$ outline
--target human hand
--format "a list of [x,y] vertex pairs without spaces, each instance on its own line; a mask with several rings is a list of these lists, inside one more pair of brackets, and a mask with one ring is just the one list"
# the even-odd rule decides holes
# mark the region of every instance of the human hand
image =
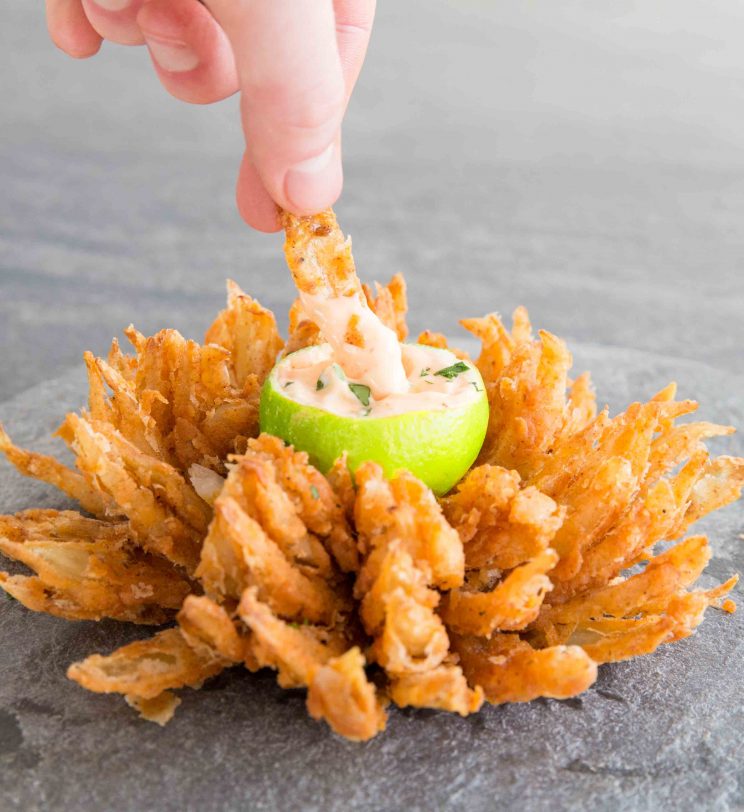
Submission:
[[48,27],[54,44],[73,57],[84,58],[96,54],[103,39],[127,45],[147,44],[157,74],[165,89],[178,99],[201,104],[215,102],[240,90],[242,122],[246,143],[237,185],[238,207],[245,221],[260,231],[278,231],[276,204],[296,214],[312,214],[335,203],[343,183],[340,137],[342,118],[365,56],[375,10],[375,0],[205,0],[205,6],[197,0],[46,0]]

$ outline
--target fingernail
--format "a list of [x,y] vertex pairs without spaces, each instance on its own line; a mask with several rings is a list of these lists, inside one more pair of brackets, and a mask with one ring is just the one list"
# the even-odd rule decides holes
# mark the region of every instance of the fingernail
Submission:
[[331,204],[339,194],[342,178],[342,172],[335,142],[320,154],[297,164],[288,170],[285,180],[285,194],[293,209],[299,213],[319,211]]
[[144,35],[148,47],[156,63],[164,70],[175,73],[191,71],[197,67],[199,60],[195,52],[185,43],[171,40],[167,41],[154,38],[148,35]]
[[108,11],[117,12],[125,9],[131,5],[132,0],[94,0],[95,4]]

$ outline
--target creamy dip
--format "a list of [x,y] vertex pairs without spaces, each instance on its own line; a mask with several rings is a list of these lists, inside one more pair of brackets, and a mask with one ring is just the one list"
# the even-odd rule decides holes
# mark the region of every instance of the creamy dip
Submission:
[[363,383],[369,387],[374,397],[381,400],[394,393],[402,394],[409,390],[409,382],[401,354],[401,346],[394,331],[384,325],[368,305],[362,293],[346,296],[329,296],[322,294],[311,294],[300,291],[300,298],[303,309],[309,318],[317,324],[324,338],[331,346],[335,360],[352,381]]
[[[460,407],[474,402],[483,390],[482,378],[473,366],[460,360],[450,351],[421,345],[399,344],[396,338],[395,345],[405,383],[404,391],[394,391],[383,396],[376,394],[368,378],[356,378],[351,374],[347,359],[343,368],[338,362],[338,356],[330,343],[308,347],[291,354],[281,361],[272,373],[276,387],[291,400],[343,416],[356,417],[383,417],[424,410],[440,410]],[[383,355],[375,360],[382,367],[386,366],[387,359]]]

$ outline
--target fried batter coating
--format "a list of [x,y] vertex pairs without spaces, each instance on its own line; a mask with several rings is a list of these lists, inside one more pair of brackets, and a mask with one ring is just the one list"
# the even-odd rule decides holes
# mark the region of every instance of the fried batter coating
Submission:
[[469,687],[460,666],[444,664],[424,673],[408,674],[394,678],[388,689],[391,699],[400,707],[410,706],[422,708],[432,708],[457,713],[462,716],[466,716],[479,710],[483,702],[484,694],[482,688],[478,687],[473,690]]
[[406,322],[406,314],[408,310],[405,279],[401,273],[396,273],[388,284],[383,286],[375,282],[374,292],[368,285],[363,285],[363,290],[369,306],[382,322],[396,333],[399,341],[404,342],[408,335],[408,328]]
[[0,551],[34,570],[38,577],[9,576],[4,572],[1,586],[29,608],[72,619],[100,620],[105,617],[139,623],[159,624],[169,619],[192,589],[190,582],[166,560],[149,555],[136,547],[127,523],[108,523],[85,518],[72,511],[41,510],[0,517]]
[[141,451],[184,471],[195,463],[222,473],[225,456],[235,450],[240,438],[254,436],[258,427],[258,400],[261,386],[282,346],[273,314],[241,291],[234,282],[228,282],[228,305],[208,330],[205,345],[186,340],[176,330],[163,330],[148,339],[131,327],[125,332],[137,353],[132,359],[122,355],[117,343],[113,343],[108,363],[87,353],[85,357],[90,386],[89,407],[93,420],[109,423]]
[[337,615],[348,608],[345,596],[336,594],[329,583],[321,578],[306,576],[290,563],[279,547],[264,531],[259,523],[252,519],[235,499],[223,493],[215,504],[215,516],[204,544],[200,563],[196,573],[207,594],[219,601],[239,599],[244,589],[250,586],[257,586],[260,597],[283,617],[333,623]]
[[331,635],[323,643],[304,626],[293,627],[274,615],[269,607],[258,600],[256,591],[253,587],[244,592],[237,613],[257,638],[259,659],[264,648],[263,664],[278,669],[278,682],[284,688],[305,686],[309,688],[307,703],[309,712],[316,719],[325,719],[334,731],[353,740],[362,741],[372,737],[385,726],[384,710],[372,684],[368,682],[364,671],[365,661],[358,647],[352,645],[343,636]]
[[[392,679],[391,697],[406,704],[418,704],[430,700],[430,707],[444,708],[466,713],[480,706],[480,695],[469,688],[463,678],[458,681],[457,672],[439,670],[449,653],[449,638],[444,624],[436,611],[440,598],[431,585],[455,587],[462,583],[464,565],[462,544],[457,533],[445,520],[430,491],[408,472],[401,472],[389,482],[385,480],[378,465],[365,462],[357,471],[356,525],[365,559],[355,584],[355,594],[361,597],[360,615],[366,630],[375,639],[369,652]],[[412,675],[420,676],[422,681],[405,680]],[[425,677],[436,670],[428,682]]]
[[517,472],[486,464],[473,468],[459,484],[453,494],[440,501],[446,518],[457,530],[464,544],[466,568],[486,568],[511,569],[537,556],[547,548],[564,520],[565,509],[558,506],[555,501],[532,486],[524,487]]
[[[171,454],[172,460],[183,471],[196,462],[221,472],[221,461],[235,446],[236,436],[253,436],[257,430],[257,413],[260,382],[257,376],[249,375],[239,382],[233,358],[228,350],[216,344],[201,346],[193,341],[187,341],[175,330],[163,330],[154,336],[137,343],[138,364],[136,378],[132,387],[138,400],[144,404]],[[129,330],[128,337],[134,342],[133,333]]]
[[550,643],[565,641],[578,630],[590,628],[596,630],[600,628],[599,624],[611,618],[623,619],[664,613],[672,601],[699,577],[711,557],[710,547],[705,536],[693,536],[652,558],[643,571],[611,585],[579,595],[564,603],[545,607],[534,627],[542,632]]
[[329,632],[325,635],[318,635],[310,624],[290,623],[283,620],[272,611],[271,607],[259,599],[258,591],[254,586],[244,591],[237,609],[238,616],[253,633],[259,646],[265,651],[265,662],[261,665],[268,665],[279,670],[279,683],[284,687],[308,686],[316,670],[331,659],[340,655],[350,647],[345,636]]
[[[249,448],[245,455],[235,459],[234,468],[222,493],[234,493],[243,510],[262,527],[269,537],[274,541],[291,564],[308,576],[318,576],[328,580],[333,574],[333,565],[330,557],[316,535],[310,532],[295,502],[279,481],[280,472],[272,460]],[[308,488],[308,499],[312,497]]]
[[425,565],[430,572],[432,584],[442,589],[460,587],[464,578],[464,556],[462,543],[456,531],[448,524],[433,494],[422,482],[406,471],[401,471],[392,480],[386,480],[379,465],[367,461],[356,470],[357,497],[355,505],[355,522],[365,560],[356,582],[355,591],[357,595],[364,595],[372,586],[391,542],[398,540],[417,566]]
[[597,674],[597,664],[581,647],[560,645],[536,650],[516,634],[494,634],[491,638],[465,637],[453,636],[452,648],[459,656],[462,669],[471,684],[482,686],[486,698],[490,703],[497,704],[508,702],[527,702],[539,697],[563,699],[582,693],[595,681]]
[[362,600],[360,615],[367,631],[375,640],[371,650],[376,661],[390,674],[420,673],[430,670],[443,662],[449,650],[449,642],[444,624],[434,610],[439,602],[439,594],[428,586],[428,573],[417,566],[399,541],[394,541],[388,547],[373,585]]
[[128,705],[138,711],[140,717],[148,721],[152,721],[161,726],[167,724],[172,718],[181,701],[178,697],[169,691],[165,691],[155,697],[147,699],[134,695],[125,695],[125,699]]
[[287,262],[297,289],[310,294],[321,292],[334,296],[365,296],[357,276],[351,249],[351,240],[345,238],[338,225],[335,215],[330,208],[320,213],[310,216],[297,216],[285,211],[279,216],[286,235],[284,250]]
[[744,458],[739,458],[728,456],[721,456],[710,461],[701,477],[693,487],[690,505],[685,515],[685,528],[709,513],[725,506],[739,499],[744,485]]
[[374,687],[367,679],[364,671],[365,659],[356,645],[340,656],[333,658],[316,670],[310,683],[307,700],[308,713],[315,719],[325,719],[336,733],[353,741],[366,741],[385,729],[386,715],[382,701],[376,694]]
[[[549,601],[558,601],[591,583],[601,585],[637,560],[644,550],[663,538],[674,538],[710,507],[735,499],[741,488],[739,461],[732,459],[722,465],[715,498],[709,492],[698,510],[690,507],[687,495],[702,475],[700,438],[728,433],[728,428],[697,423],[675,428],[674,419],[697,408],[692,401],[674,402],[674,387],[669,387],[649,402],[632,404],[627,411],[610,420],[605,411],[574,433],[570,420],[553,439],[550,450],[539,459],[534,456],[526,483],[552,498],[566,510],[566,517],[551,543],[562,557],[552,576],[556,589]],[[466,515],[455,498],[444,501],[454,523],[468,535],[477,520]],[[684,461],[690,453],[693,458],[671,480],[658,479]]]
[[653,652],[660,644],[672,642],[689,636],[702,621],[707,607],[720,605],[720,599],[728,593],[739,578],[735,576],[712,590],[694,590],[676,595],[668,601],[663,615],[648,614],[635,618],[606,618],[591,621],[585,628],[574,633],[571,639],[581,644],[585,651],[598,663],[621,661]]
[[685,591],[700,575],[712,554],[705,536],[692,536],[653,558],[642,572],[598,590],[580,595],[561,605],[547,607],[533,626],[534,639],[554,643],[568,641],[580,644],[598,662],[617,661],[653,651],[658,645],[688,636],[702,620],[706,607],[720,604],[721,600],[737,582],[736,576],[712,590]]
[[177,618],[181,632],[192,648],[198,649],[202,645],[216,652],[226,660],[237,663],[245,660],[250,657],[250,640],[241,634],[229,614],[222,606],[203,595],[189,595],[184,601]]
[[231,365],[237,387],[243,389],[248,379],[253,375],[257,380],[257,384],[261,385],[273,367],[284,343],[278,332],[274,314],[260,305],[256,300],[244,293],[234,281],[228,279],[227,286],[228,299],[227,308],[220,313],[207,331],[205,337],[205,344],[218,344],[230,353]]
[[[146,399],[141,403],[132,384],[104,360],[96,357],[90,352],[85,352],[84,356],[88,377],[89,392],[88,399],[90,417],[97,422],[110,424],[143,453],[154,456],[172,464],[178,464],[156,422],[150,414],[151,399]],[[109,398],[107,387],[112,393]]]
[[[285,445],[280,439],[263,433],[257,439],[249,441],[250,451],[263,459],[268,460],[275,470],[276,480],[292,501],[297,514],[306,527],[322,541],[343,572],[356,572],[359,567],[359,554],[347,518],[343,503],[326,477],[310,464],[306,453]],[[348,482],[339,483],[339,487],[348,489],[351,476],[347,468]],[[342,475],[337,469],[337,477]]]
[[214,517],[203,545],[197,575],[208,596],[220,602],[238,601],[248,586],[257,586],[260,599],[285,618],[333,624],[336,617],[350,610],[349,596],[339,580],[339,573],[321,541],[307,527],[341,540],[344,526],[331,527],[331,516],[343,517],[329,484],[316,479],[319,474],[307,464],[306,457],[284,448],[280,441],[267,437],[257,440],[243,455],[231,458],[230,473],[214,506]]
[[210,508],[196,493],[188,481],[172,466],[142,452],[126,440],[108,424],[99,422],[93,423],[74,414],[69,414],[61,431],[77,456],[77,465],[98,488],[113,499],[128,519],[135,538],[148,551],[162,555],[192,573],[198,563],[201,541],[207,529],[211,514]]
[[538,617],[545,595],[552,589],[552,584],[547,574],[558,562],[558,555],[553,549],[546,549],[531,560],[514,569],[491,591],[470,591],[463,589],[453,590],[446,595],[441,611],[442,618],[449,628],[459,633],[489,637],[495,630],[512,631],[523,629]]
[[96,654],[70,666],[68,670],[68,677],[87,689],[99,693],[117,693],[149,700],[159,696],[163,691],[184,687],[199,687],[205,680],[221,671],[227,663],[219,656],[204,650],[197,651],[188,644],[178,628],[173,628],[159,633],[150,639],[139,641],[123,646],[109,655]]
[[510,335],[495,313],[480,319],[467,319],[460,323],[483,342],[482,352],[476,363],[484,380],[491,409],[491,417],[485,442],[478,460],[518,470],[522,476],[529,476],[545,455],[550,453],[552,440],[567,422],[580,426],[580,415],[589,415],[593,412],[591,388],[585,376],[575,391],[581,405],[571,405],[567,399],[568,371],[573,361],[563,341],[543,330],[536,341],[532,339],[529,321],[525,310],[521,308],[514,313],[514,325]]
[[[353,527],[354,515],[354,509],[356,498],[356,486],[350,469],[348,465],[347,453],[345,451],[334,463],[330,470],[326,473],[326,478],[331,486],[344,513],[349,527]],[[358,549],[356,551],[354,571],[358,570]]]
[[53,457],[29,451],[14,445],[0,422],[0,451],[4,453],[8,460],[21,474],[53,485],[78,502],[85,511],[101,518],[117,515],[116,506],[107,494],[98,492],[80,473],[74,471],[61,463]]

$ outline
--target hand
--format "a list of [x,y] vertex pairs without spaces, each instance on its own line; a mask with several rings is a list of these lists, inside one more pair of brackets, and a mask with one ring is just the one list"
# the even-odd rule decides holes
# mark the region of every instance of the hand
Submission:
[[205,0],[205,6],[197,0],[46,0],[48,29],[55,44],[72,57],[83,58],[96,54],[103,39],[127,45],[147,44],[157,74],[167,91],[177,98],[194,103],[210,103],[241,91],[241,114],[246,146],[238,178],[237,197],[239,210],[247,223],[262,231],[278,231],[276,204],[296,214],[312,214],[335,203],[343,183],[340,138],[342,118],[365,56],[375,10],[375,0]]

